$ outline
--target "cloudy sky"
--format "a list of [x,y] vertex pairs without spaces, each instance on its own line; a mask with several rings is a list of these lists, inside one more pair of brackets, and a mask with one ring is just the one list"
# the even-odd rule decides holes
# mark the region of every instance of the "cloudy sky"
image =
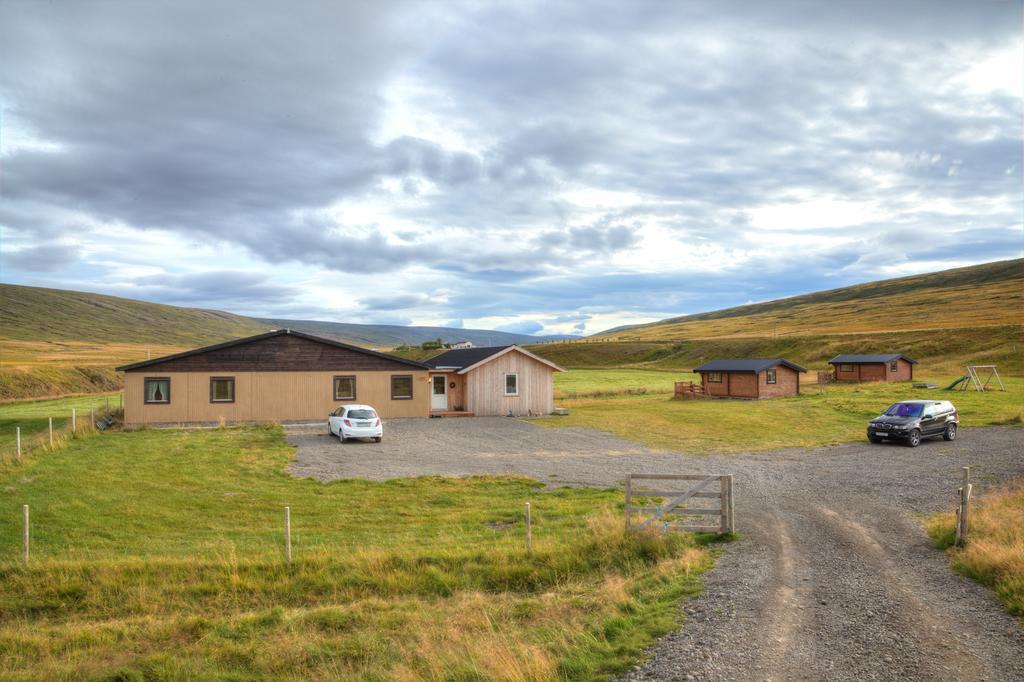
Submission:
[[585,332],[882,278],[1022,255],[1022,22],[1020,0],[833,2],[344,2],[180,2],[0,0],[0,220],[3,281],[90,291],[255,315],[406,324],[448,324],[544,333]]

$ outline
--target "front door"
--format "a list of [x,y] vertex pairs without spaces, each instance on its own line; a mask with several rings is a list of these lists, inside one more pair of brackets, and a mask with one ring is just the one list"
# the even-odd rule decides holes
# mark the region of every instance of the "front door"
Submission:
[[432,386],[431,409],[437,411],[446,411],[448,408],[447,391],[447,376],[443,375],[434,375],[432,378]]

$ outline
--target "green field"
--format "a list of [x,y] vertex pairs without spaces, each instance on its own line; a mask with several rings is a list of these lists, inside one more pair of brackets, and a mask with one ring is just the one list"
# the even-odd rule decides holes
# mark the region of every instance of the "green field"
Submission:
[[635,394],[672,394],[674,382],[688,380],[697,376],[688,373],[684,374],[670,371],[638,369],[580,369],[554,375],[555,399],[559,400],[592,397],[608,397]]
[[[711,399],[674,400],[668,395],[658,394],[562,399],[556,405],[570,409],[570,417],[535,420],[538,425],[554,428],[573,426],[590,427],[642,442],[651,447],[697,453],[728,453],[801,446],[821,446],[864,440],[867,420],[876,416],[892,403],[903,399],[930,398],[952,400],[960,412],[962,425],[966,427],[1000,424],[1021,424],[1024,419],[1024,378],[1005,377],[1006,392],[947,391],[915,389],[908,383],[829,384],[823,392],[816,386],[804,386],[801,396],[757,401]],[[627,386],[633,383],[629,372],[608,374],[619,377],[618,386]],[[934,377],[936,383],[947,385],[953,377]]]
[[[119,679],[262,678],[598,679],[625,671],[655,637],[678,624],[678,600],[698,590],[698,576],[710,563],[709,553],[688,534],[625,534],[621,518],[621,492],[587,489],[543,490],[537,482],[515,478],[407,479],[383,483],[349,480],[329,484],[291,478],[284,470],[293,455],[278,426],[195,431],[148,430],[73,438],[66,448],[0,467],[0,485],[6,503],[0,510],[0,677],[49,679],[62,677]],[[20,564],[20,505],[31,505],[32,558],[27,568]],[[282,509],[291,506],[294,562],[283,563]],[[533,510],[533,554],[524,552],[523,506],[529,500]]]

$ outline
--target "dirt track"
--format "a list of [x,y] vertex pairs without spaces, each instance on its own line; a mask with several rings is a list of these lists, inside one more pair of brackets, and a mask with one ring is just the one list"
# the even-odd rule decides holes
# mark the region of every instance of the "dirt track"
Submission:
[[970,465],[983,496],[986,485],[1024,476],[1023,431],[1012,428],[963,429],[957,442],[930,441],[917,448],[855,444],[821,449],[791,449],[737,456],[700,456],[648,451],[630,442],[584,429],[543,429],[515,420],[412,421],[404,431],[391,430],[393,444],[388,450],[342,446],[321,436],[294,435],[289,438],[300,448],[292,473],[326,479],[349,477],[384,478],[422,474],[519,473],[553,484],[615,485],[629,472],[734,473],[740,541],[730,544],[707,577],[705,594],[682,605],[688,615],[684,628],[659,641],[647,662],[628,676],[635,680],[706,679],[884,679],[999,680],[1024,679],[1024,629],[984,588],[951,572],[946,556],[932,548],[918,520],[920,515],[952,508],[961,466]]

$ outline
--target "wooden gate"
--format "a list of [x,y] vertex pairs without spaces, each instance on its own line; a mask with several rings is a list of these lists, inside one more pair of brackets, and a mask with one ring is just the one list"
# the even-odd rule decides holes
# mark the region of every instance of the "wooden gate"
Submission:
[[[625,523],[627,531],[636,528],[644,528],[660,524],[663,530],[671,529],[704,532],[731,533],[735,531],[732,475],[664,474],[629,474],[626,479],[625,496]],[[660,505],[634,505],[635,498],[660,498],[665,501]],[[717,508],[709,503],[702,507],[692,507],[682,506],[693,500],[713,500],[719,500]],[[658,488],[649,490],[645,488],[659,481],[670,481]],[[718,517],[718,523],[713,525],[708,517]],[[634,514],[648,516],[634,520]]]

